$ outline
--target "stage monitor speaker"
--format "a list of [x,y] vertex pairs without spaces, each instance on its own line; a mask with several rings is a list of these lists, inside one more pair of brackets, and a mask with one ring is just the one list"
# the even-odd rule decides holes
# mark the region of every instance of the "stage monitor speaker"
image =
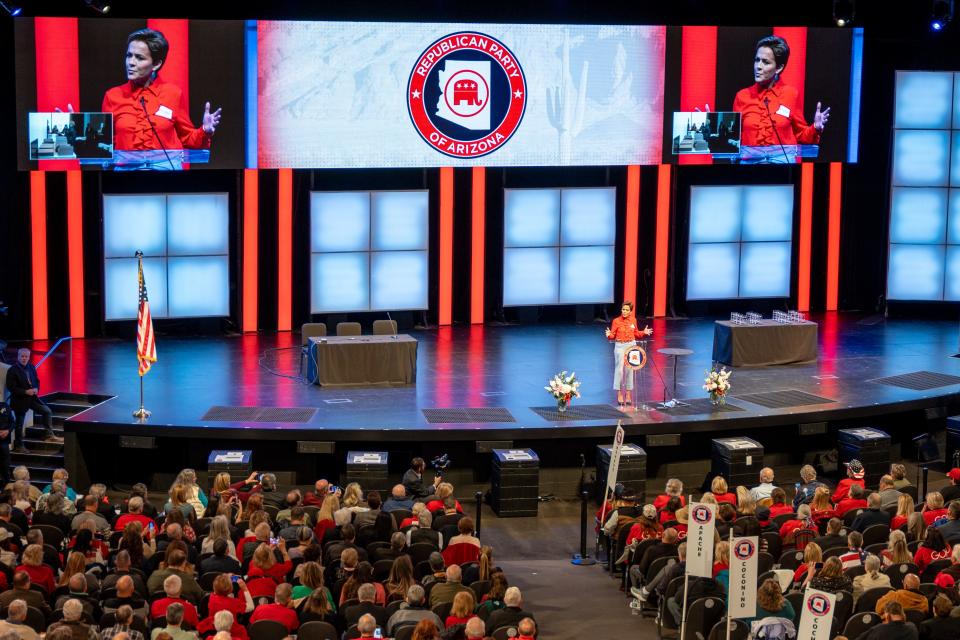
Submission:
[[120,435],[119,438],[119,447],[123,449],[156,449],[155,437],[149,436],[142,436]]
[[646,436],[646,447],[656,447],[679,446],[681,439],[681,434],[652,434]]
[[511,449],[515,446],[512,440],[497,440],[493,441],[476,441],[475,446],[475,453],[489,453],[496,449]]
[[934,420],[947,418],[949,414],[947,407],[929,407],[924,410],[926,420]]
[[335,452],[335,443],[331,441],[301,441],[296,441],[297,447],[297,453],[318,454],[331,454]]
[[799,436],[819,435],[827,432],[827,422],[818,422],[816,423],[803,423],[799,424]]

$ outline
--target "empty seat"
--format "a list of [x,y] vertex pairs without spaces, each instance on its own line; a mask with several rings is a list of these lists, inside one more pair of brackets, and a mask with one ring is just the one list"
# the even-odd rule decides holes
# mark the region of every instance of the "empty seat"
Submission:
[[374,335],[397,335],[397,323],[393,320],[381,320],[374,320],[372,329]]
[[311,337],[323,337],[327,336],[327,328],[325,323],[319,322],[321,323],[303,323],[301,330],[302,345],[307,345]]
[[357,322],[341,322],[337,324],[337,336],[357,336],[361,335],[361,325]]

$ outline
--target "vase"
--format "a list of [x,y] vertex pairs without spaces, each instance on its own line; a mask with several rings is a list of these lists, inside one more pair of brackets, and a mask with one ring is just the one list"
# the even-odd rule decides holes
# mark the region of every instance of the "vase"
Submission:
[[725,396],[719,394],[711,393],[709,395],[711,404],[714,406],[723,406],[725,403]]
[[557,411],[560,413],[564,413],[566,410],[568,405],[568,401],[563,399],[557,399]]

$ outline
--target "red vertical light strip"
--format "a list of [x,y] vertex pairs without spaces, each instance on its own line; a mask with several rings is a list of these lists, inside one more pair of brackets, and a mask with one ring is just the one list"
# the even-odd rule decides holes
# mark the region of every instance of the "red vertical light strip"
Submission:
[[48,338],[47,264],[46,239],[46,184],[44,171],[32,171],[30,179],[31,211],[31,252],[32,286],[33,340],[44,340]]
[[452,325],[452,309],[453,233],[454,221],[453,217],[454,201],[454,171],[452,167],[441,167],[440,175],[439,200],[440,204],[439,227],[439,298],[438,321],[440,325]]
[[623,277],[623,294],[622,301],[636,302],[637,288],[639,216],[640,184],[640,166],[631,164],[627,169],[625,216],[624,266]]
[[790,49],[790,56],[781,78],[784,84],[794,87],[798,93],[798,103],[802,108],[804,104],[804,94],[806,70],[807,27],[774,27],[774,35],[785,39]]
[[243,332],[255,332],[258,328],[258,245],[259,207],[258,169],[244,169],[243,222],[242,294],[242,316],[241,323]]
[[472,167],[472,214],[471,283],[471,324],[482,324],[484,320],[484,299],[485,239],[485,209],[486,171],[484,167]]
[[813,198],[813,174],[814,164],[805,162],[801,167],[801,184],[798,261],[797,310],[805,312],[810,310],[811,248],[812,240]]
[[[166,60],[160,72],[162,79],[175,85],[181,89],[184,103],[189,106],[189,21],[185,19],[147,19],[147,28],[162,32],[169,44],[170,49]],[[197,121],[196,115],[188,114],[193,116],[193,122]]]
[[671,192],[672,188],[671,177],[671,164],[660,164],[658,170],[658,182],[656,228],[654,284],[654,316],[661,317],[667,314],[667,292],[670,222]]
[[67,174],[67,220],[69,283],[69,308],[71,336],[82,338],[85,334],[85,294],[84,281],[82,185],[81,172],[77,170],[69,170]]
[[289,331],[292,327],[292,258],[293,188],[292,169],[280,169],[278,184],[278,296],[277,327],[278,331]]
[[842,162],[831,162],[830,169],[828,207],[827,277],[826,288],[826,311],[834,311],[838,310],[839,286],[840,252],[841,219],[842,211]]
[[[40,112],[67,111],[70,106],[79,109],[79,71],[78,18],[34,18],[37,97],[36,110]],[[41,170],[61,170],[79,168],[79,160],[58,160],[56,161],[41,161],[37,164]]]
[[[680,106],[680,111],[705,110],[708,104],[712,110],[717,110],[716,99],[717,26],[684,26],[682,32]],[[712,164],[712,156],[707,155],[679,155],[679,164]]]

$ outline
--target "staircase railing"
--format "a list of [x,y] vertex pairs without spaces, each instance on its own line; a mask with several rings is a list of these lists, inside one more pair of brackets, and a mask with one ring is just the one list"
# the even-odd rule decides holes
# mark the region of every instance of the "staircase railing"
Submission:
[[72,341],[72,336],[64,336],[57,341],[45,354],[36,365],[36,369],[39,370],[44,363],[63,343],[68,342],[69,344],[68,361],[68,389],[72,394],[72,364],[73,360]]

